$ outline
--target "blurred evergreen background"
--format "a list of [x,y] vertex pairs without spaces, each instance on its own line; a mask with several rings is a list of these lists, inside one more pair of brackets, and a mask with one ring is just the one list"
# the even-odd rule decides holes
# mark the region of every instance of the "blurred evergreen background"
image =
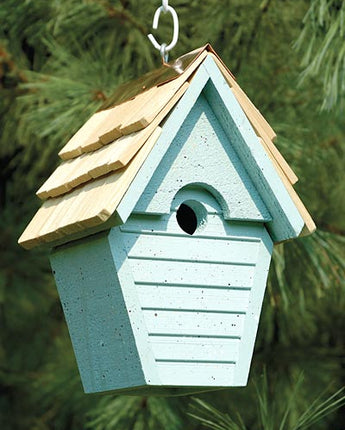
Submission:
[[[179,15],[181,28],[179,43],[170,56],[174,58],[210,42],[236,76],[239,83],[277,132],[277,145],[300,178],[297,189],[318,225],[318,231],[313,236],[276,246],[249,381],[247,388],[230,389],[192,397],[173,398],[96,396],[83,393],[69,337],[48,262],[48,249],[28,252],[18,248],[17,239],[40,204],[34,193],[59,162],[57,152],[119,84],[160,66],[160,58],[146,37],[151,30],[152,17],[161,0],[0,0],[0,288],[0,429],[67,430],[85,429],[106,430],[195,430],[208,427],[220,430],[290,430],[317,429],[344,430],[345,342],[345,230],[344,167],[345,133],[344,107],[345,93],[345,0],[170,0]],[[157,40],[170,42],[172,30],[171,17],[161,17]]]

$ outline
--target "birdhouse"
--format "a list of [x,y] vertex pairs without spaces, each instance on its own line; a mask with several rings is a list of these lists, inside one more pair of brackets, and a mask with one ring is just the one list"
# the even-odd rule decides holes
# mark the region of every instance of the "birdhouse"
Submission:
[[88,120],[59,153],[62,162],[36,194],[45,201],[19,240],[24,248],[46,245],[52,248],[50,259],[85,392],[89,393],[114,391],[131,394],[184,394],[226,387],[246,386],[272,252],[273,244],[311,233],[316,226],[292,187],[297,178],[273,143],[276,134],[240,88],[234,77],[211,47],[207,45],[131,83],[122,85],[106,105]]

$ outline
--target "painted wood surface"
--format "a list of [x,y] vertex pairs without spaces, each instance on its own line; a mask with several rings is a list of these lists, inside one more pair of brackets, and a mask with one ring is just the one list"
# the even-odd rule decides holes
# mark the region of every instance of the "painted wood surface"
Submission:
[[165,303],[166,309],[171,311],[184,310],[187,312],[197,311],[206,312],[210,309],[216,312],[245,313],[248,307],[250,288],[222,287],[209,285],[205,286],[198,284],[193,285],[185,284],[180,285],[168,284],[160,285],[156,284],[149,284],[136,282],[139,299],[143,310],[150,310],[161,309],[162,303]]
[[301,232],[304,225],[303,219],[288,193],[278,174],[260,143],[244,113],[213,60],[209,56],[201,66],[205,68],[212,78],[205,87],[205,95],[213,111],[223,126],[228,138],[233,144],[238,155],[246,167],[248,172],[255,184],[270,212],[273,219],[268,225],[272,237],[274,241],[279,241],[298,236]]
[[220,264],[202,261],[198,262],[192,261],[160,260],[136,260],[133,264],[133,272],[135,279],[142,283],[147,282],[175,284],[182,280],[185,282],[194,282],[200,285],[222,285],[237,286],[246,285],[250,286],[254,275],[255,267],[248,265],[230,265]]
[[[118,391],[139,394],[149,386],[155,394],[171,394],[172,387],[181,387],[181,394],[210,388],[245,385],[247,377],[271,252],[266,242],[271,243],[262,223],[230,223],[222,219],[220,206],[208,192],[192,187],[180,192],[173,200],[173,209],[168,217],[133,215],[125,226],[113,228],[109,235],[102,234],[57,249],[51,256],[51,262],[85,390],[89,392]],[[208,214],[205,228],[201,233],[191,236],[185,233],[177,223],[175,206],[181,199],[193,197],[205,202]]]
[[217,247],[214,247],[214,240],[205,238],[194,238],[183,236],[170,236],[168,240],[165,236],[156,235],[153,241],[152,236],[148,235],[135,233],[129,234],[124,239],[125,246],[128,251],[128,257],[132,259],[146,259],[148,253],[156,260],[164,261],[165,260],[180,262],[187,261],[204,263],[208,261],[213,263],[224,264],[239,264],[248,265],[255,264],[258,252],[259,245],[257,241],[250,242],[242,240],[219,240]]
[[[245,385],[249,370],[246,366],[252,357],[243,358],[243,364],[239,365],[239,357],[244,344],[252,343],[245,347],[249,351],[253,348],[254,338],[244,335],[248,319],[259,318],[259,309],[253,308],[252,303],[256,295],[262,297],[265,287],[270,258],[262,265],[262,254],[267,255],[265,240],[269,237],[263,224],[252,222],[243,223],[223,221],[220,206],[209,192],[196,187],[187,187],[171,199],[173,208],[168,216],[132,215],[124,226],[120,227],[122,243],[127,256],[124,265],[130,266],[137,295],[143,314],[149,342],[156,361],[156,366],[162,385],[203,386],[224,386]],[[205,228],[191,236],[185,233],[178,224],[176,217],[176,205],[186,198],[190,201],[193,197],[206,202],[207,218]],[[268,255],[272,250],[272,243]]]
[[[203,230],[199,233],[193,234],[193,239],[202,238],[216,238],[221,241],[223,238],[232,239],[247,240],[256,242],[260,234],[262,227],[262,223],[250,222],[251,229],[247,229],[247,224],[235,221],[227,223],[223,223],[221,216],[210,212],[207,217],[207,224],[208,228]],[[121,228],[124,231],[130,233],[142,233],[153,236],[163,236],[188,237],[181,229],[171,214],[162,216],[148,216],[133,214]]]
[[192,362],[180,363],[170,362],[162,362],[157,365],[159,371],[159,375],[163,381],[168,381],[172,384],[178,386],[185,386],[188,380],[189,385],[198,387],[201,383],[205,387],[212,387],[217,388],[234,386],[234,375],[236,371],[236,365],[232,363],[198,363],[198,367]]
[[283,176],[292,184],[295,184],[298,180],[298,178],[276,147],[273,142],[276,138],[276,134],[257,108],[254,105],[229,72],[227,68],[215,54],[211,53],[209,55],[212,57],[230,86],[233,93],[237,100],[257,134],[262,140],[269,156],[273,163],[277,163],[282,171]]
[[249,111],[248,112],[248,118],[253,125],[256,123],[260,124],[260,127],[265,133],[272,142],[277,138],[276,134],[270,125],[260,112],[254,105],[245,93],[240,87],[237,82],[236,79],[231,72],[223,62],[219,56],[214,52],[210,52],[209,55],[215,62],[219,68],[225,78],[229,84],[235,91],[238,95],[238,101],[245,112]]
[[153,174],[156,170],[162,158],[181,127],[191,108],[197,100],[204,86],[207,82],[209,78],[207,72],[199,67],[199,68],[190,85],[186,92],[169,116],[162,130],[162,133],[151,152],[149,157],[145,160],[132,183],[132,185],[124,195],[116,210],[117,214],[124,224],[132,213],[135,206],[145,189]]
[[230,362],[234,364],[238,361],[239,353],[239,345],[241,341],[239,338],[223,337],[196,337],[190,336],[187,338],[184,336],[168,336],[156,335],[150,337],[150,343],[157,363],[168,362],[172,363],[183,362],[195,362],[204,363],[209,361],[211,357],[215,357],[216,363],[221,363]]
[[171,198],[183,187],[189,184],[202,184],[221,196],[222,208],[227,219],[266,221],[271,219],[270,215],[250,178],[219,123],[204,96],[200,95],[184,122],[183,126],[173,141],[164,157],[154,173],[151,180],[133,212],[146,213],[170,213]]
[[136,344],[140,361],[145,377],[146,385],[157,386],[162,385],[156,369],[155,360],[150,345],[144,317],[136,288],[133,274],[131,266],[127,262],[127,255],[123,245],[121,232],[119,227],[111,229],[107,238],[112,254],[118,278],[121,286],[127,313],[129,317],[131,328],[136,340]]
[[[241,337],[245,317],[241,314],[234,314],[226,312],[215,312],[209,311],[201,312],[193,309],[189,311],[181,310],[172,311],[159,308],[152,310],[143,310],[145,322],[149,335],[153,334],[176,335],[182,336],[187,335],[197,336],[200,335],[212,337],[220,336],[231,337]],[[212,361],[212,356],[209,360]]]
[[267,228],[263,228],[261,238],[261,244],[256,266],[256,271],[250,296],[248,301],[249,305],[246,314],[246,318],[244,322],[243,334],[242,334],[244,341],[240,344],[239,351],[238,365],[237,372],[234,379],[234,385],[246,385],[247,383],[250,367],[252,359],[259,322],[269,270],[270,263],[273,250],[273,243],[271,238],[266,229]]
[[[277,172],[240,106],[221,73],[215,64],[213,59],[208,56],[198,70],[187,91],[166,122],[161,135],[151,153],[133,182],[131,187],[125,195],[117,209],[117,213],[124,223],[127,220],[152,177],[159,168],[160,163],[168,151],[170,144],[184,127],[185,122],[189,114],[197,102],[201,94],[205,97],[233,148],[264,202],[272,218],[269,224],[270,233],[275,241],[282,241],[299,235],[304,225],[304,220],[292,200]],[[225,218],[229,218],[229,213],[225,213]]]
[[137,350],[136,343],[111,251],[105,235],[101,235],[72,246],[62,247],[51,255],[51,263],[76,357],[85,392],[101,392],[114,389],[127,388],[144,385],[146,382]]

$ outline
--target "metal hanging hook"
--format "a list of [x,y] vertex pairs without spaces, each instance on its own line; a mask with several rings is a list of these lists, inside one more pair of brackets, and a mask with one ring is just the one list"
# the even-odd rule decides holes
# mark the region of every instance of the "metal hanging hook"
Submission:
[[168,52],[176,46],[178,40],[179,32],[179,22],[177,14],[175,10],[168,4],[168,0],[162,0],[162,5],[156,10],[153,21],[153,29],[158,29],[159,20],[161,13],[169,13],[172,15],[174,28],[173,29],[173,38],[170,44],[168,45],[164,43],[163,44],[159,44],[153,35],[149,33],[148,37],[151,42],[156,49],[159,50],[162,57],[165,62],[169,61],[168,60]]
[[162,4],[163,10],[166,14],[169,5],[168,2],[168,0],[162,0]]

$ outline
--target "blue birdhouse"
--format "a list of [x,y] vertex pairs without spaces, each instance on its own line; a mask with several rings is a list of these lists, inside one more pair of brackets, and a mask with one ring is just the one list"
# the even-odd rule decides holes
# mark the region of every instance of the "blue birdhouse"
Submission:
[[107,104],[94,114],[59,153],[63,161],[36,194],[45,201],[21,237],[19,243],[26,248],[42,245],[53,247],[50,259],[85,392],[89,393],[114,391],[131,394],[177,395],[228,387],[245,386],[247,382],[271,257],[273,244],[311,233],[316,226],[292,187],[297,178],[273,143],[275,133],[238,85],[235,79],[211,47],[207,45],[133,82],[121,86]]

